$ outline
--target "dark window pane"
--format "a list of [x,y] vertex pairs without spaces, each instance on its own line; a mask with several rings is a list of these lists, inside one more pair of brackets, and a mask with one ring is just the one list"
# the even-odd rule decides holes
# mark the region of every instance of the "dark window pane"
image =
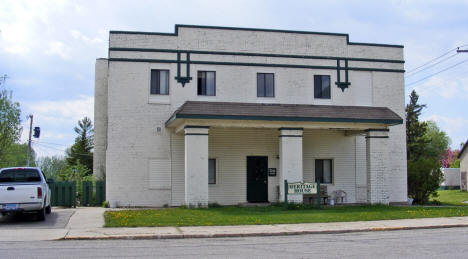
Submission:
[[321,88],[322,90],[321,83],[321,77],[318,75],[314,75],[314,97],[317,98],[321,98],[322,94]]
[[315,179],[316,183],[319,179],[321,184],[322,183],[327,183],[329,184],[333,182],[333,173],[332,160],[330,159],[316,159],[315,162]]
[[319,182],[323,183],[323,160],[319,159],[316,159],[315,162],[315,180],[316,182],[321,181]]
[[268,97],[274,97],[274,74],[265,74],[265,96]]
[[206,95],[211,96],[215,96],[215,87],[216,83],[215,80],[215,72],[206,72]]
[[325,75],[320,77],[322,77],[322,98],[330,99],[330,76],[327,76]]
[[151,70],[151,84],[150,93],[153,94],[158,94],[160,93],[159,84],[159,70]]
[[257,97],[264,97],[265,95],[265,75],[262,73],[258,73],[257,76]]
[[199,71],[198,74],[198,92],[197,90],[198,95],[205,95],[206,91],[206,72]]
[[150,95],[151,94],[155,94],[168,95],[169,93],[169,70],[151,70]]
[[326,99],[330,99],[331,94],[330,81],[330,76],[328,75],[314,75],[314,98]]
[[23,182],[40,182],[41,180],[40,174],[37,170],[33,169],[7,169],[9,170],[5,170],[0,173],[0,183],[4,183]]
[[328,159],[326,160],[322,160],[324,161],[323,166],[323,182],[326,183],[332,183],[332,160]]
[[208,162],[208,170],[209,175],[208,176],[209,184],[216,184],[216,159],[209,159]]
[[197,91],[198,95],[216,96],[216,72],[212,71],[211,72],[203,71],[199,71],[198,74],[198,89]]

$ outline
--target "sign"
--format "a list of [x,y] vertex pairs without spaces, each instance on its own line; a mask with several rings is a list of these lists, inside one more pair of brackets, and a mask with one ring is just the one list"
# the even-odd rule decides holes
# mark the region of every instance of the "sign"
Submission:
[[276,172],[276,168],[268,168],[268,175],[271,176],[275,176],[278,174]]
[[317,194],[317,183],[302,183],[298,182],[296,183],[287,183],[288,188],[287,189],[287,193],[290,194]]

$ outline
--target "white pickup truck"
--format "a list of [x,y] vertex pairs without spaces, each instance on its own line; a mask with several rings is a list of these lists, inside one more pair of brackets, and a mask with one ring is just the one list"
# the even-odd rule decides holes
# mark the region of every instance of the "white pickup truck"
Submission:
[[29,212],[33,212],[37,213],[37,219],[41,221],[45,220],[46,214],[51,214],[51,208],[50,201],[51,193],[45,178],[40,169],[32,167],[5,168],[0,169],[0,211],[3,215],[15,213]]

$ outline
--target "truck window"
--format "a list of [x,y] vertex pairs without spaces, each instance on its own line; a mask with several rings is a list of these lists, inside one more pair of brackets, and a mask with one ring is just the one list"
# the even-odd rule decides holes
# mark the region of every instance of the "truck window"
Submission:
[[0,173],[0,183],[5,183],[24,182],[40,182],[41,178],[38,170],[32,169],[8,169],[1,172]]

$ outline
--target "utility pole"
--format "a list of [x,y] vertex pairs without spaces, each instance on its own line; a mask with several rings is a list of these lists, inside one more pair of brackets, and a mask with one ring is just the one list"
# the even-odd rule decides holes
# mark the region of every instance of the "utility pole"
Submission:
[[27,166],[28,168],[30,164],[30,160],[31,144],[32,129],[33,121],[33,115],[29,115],[28,117],[30,118],[30,122],[29,137],[28,144],[27,161]]

